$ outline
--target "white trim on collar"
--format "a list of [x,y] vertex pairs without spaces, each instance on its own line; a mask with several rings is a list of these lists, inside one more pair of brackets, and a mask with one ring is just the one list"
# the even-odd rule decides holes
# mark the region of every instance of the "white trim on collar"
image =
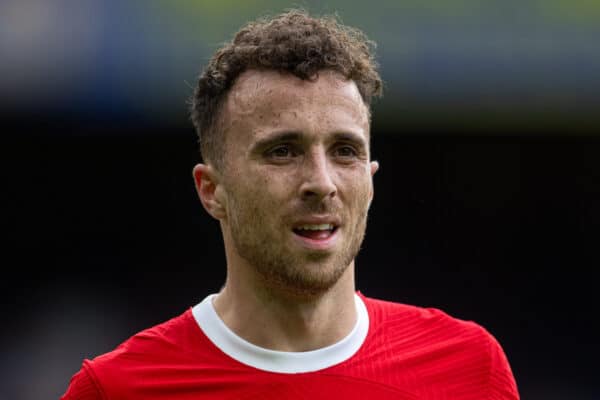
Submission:
[[198,325],[208,338],[223,352],[234,359],[244,364],[266,371],[281,373],[302,373],[311,372],[327,368],[340,363],[350,358],[359,350],[366,338],[369,327],[369,316],[365,305],[361,298],[355,294],[355,301],[357,313],[357,321],[351,332],[343,339],[332,345],[315,350],[303,352],[290,352],[269,350],[255,345],[241,338],[228,328],[215,311],[212,301],[216,293],[208,296],[201,302],[192,308],[193,315]]

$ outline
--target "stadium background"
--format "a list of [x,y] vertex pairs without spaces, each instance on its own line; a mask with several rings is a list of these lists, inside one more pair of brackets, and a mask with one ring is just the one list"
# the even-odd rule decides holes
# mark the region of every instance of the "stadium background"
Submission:
[[500,340],[511,362],[523,399],[600,399],[598,378],[598,244],[600,217],[600,49],[600,2],[580,0],[433,1],[423,0],[350,2],[190,1],[3,0],[0,4],[0,116],[2,120],[3,239],[0,350],[0,399],[21,400],[59,398],[82,359],[107,351],[137,331],[180,313],[223,284],[224,262],[218,224],[207,216],[196,199],[190,168],[199,160],[193,128],[188,120],[186,103],[198,73],[212,51],[246,20],[299,5],[317,13],[337,11],[343,22],[362,28],[378,45],[377,54],[385,84],[385,97],[374,105],[373,155],[381,164],[366,240],[357,262],[358,288],[366,295],[441,309],[463,319],[477,320]]

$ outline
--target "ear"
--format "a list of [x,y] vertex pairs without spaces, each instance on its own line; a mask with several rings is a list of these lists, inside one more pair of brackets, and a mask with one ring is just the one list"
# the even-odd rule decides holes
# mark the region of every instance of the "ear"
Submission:
[[205,210],[214,218],[220,220],[225,218],[226,214],[224,204],[225,200],[223,197],[222,189],[220,181],[220,176],[213,166],[209,164],[197,164],[193,169],[193,174],[196,190],[200,200]]
[[373,177],[379,168],[379,163],[376,161],[371,161],[370,164],[370,169],[371,177]]
[[[371,161],[370,164],[370,168],[371,180],[377,171],[378,171],[379,167],[379,163],[376,161]],[[371,202],[374,196],[374,192],[373,185],[372,186],[370,196],[370,202]]]

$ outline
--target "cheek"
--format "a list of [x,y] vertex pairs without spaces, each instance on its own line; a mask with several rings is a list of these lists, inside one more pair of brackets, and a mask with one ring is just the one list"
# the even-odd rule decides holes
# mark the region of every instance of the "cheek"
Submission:
[[250,214],[258,215],[262,216],[272,212],[278,208],[276,205],[277,203],[278,195],[274,191],[278,185],[268,184],[268,179],[262,178],[244,180],[243,178],[236,188],[234,195],[237,208],[245,210],[245,213]]
[[351,194],[350,201],[353,208],[360,212],[368,208],[373,194],[373,190],[371,180],[367,178],[364,178],[361,180],[358,179],[354,181],[354,184],[351,188]]
[[282,200],[288,196],[297,186],[302,173],[302,167],[300,165],[289,168],[265,166],[259,169],[245,179],[245,184],[252,187],[258,196],[262,196],[270,199],[274,201]]
[[360,167],[342,172],[339,176],[341,179],[340,184],[344,185],[351,192],[361,196],[372,191],[372,178],[370,174],[366,172],[364,168]]

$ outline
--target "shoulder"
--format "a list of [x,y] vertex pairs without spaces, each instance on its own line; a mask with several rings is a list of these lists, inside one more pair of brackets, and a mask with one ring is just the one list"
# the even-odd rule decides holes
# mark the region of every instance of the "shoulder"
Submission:
[[141,362],[146,364],[181,355],[181,350],[195,345],[195,343],[190,343],[199,339],[201,331],[196,323],[192,314],[191,307],[181,314],[173,318],[144,330],[137,333],[122,343],[111,352],[96,357],[93,361],[94,364],[99,366],[107,363],[130,362],[128,363]]
[[519,398],[515,381],[510,366],[502,348],[494,336],[485,328],[476,322],[457,318],[437,308],[422,307],[369,298],[361,295],[369,313],[369,333],[367,339],[365,353],[370,355],[383,354],[388,360],[391,370],[401,371],[402,375],[408,371],[419,378],[418,382],[427,386],[441,385],[446,388],[451,387],[462,388],[468,392],[478,394],[482,398],[515,399]]
[[451,383],[455,380],[467,381],[471,387],[480,387],[487,393],[493,393],[498,396],[493,398],[512,399],[518,398],[516,386],[509,363],[501,346],[494,336],[485,328],[476,322],[457,318],[437,308],[428,308],[369,298],[361,295],[369,312],[370,326],[368,341],[371,351],[382,351],[393,355],[394,361],[412,371],[423,368],[431,373],[435,370],[436,379],[441,380],[440,375]]
[[492,334],[477,322],[457,318],[438,308],[416,306],[369,298],[363,296],[370,317],[370,329],[369,336],[371,343],[384,343],[387,348],[415,355],[420,354],[426,357],[430,356],[439,357],[451,357],[465,362],[478,364],[482,367],[491,363],[494,354],[501,352],[500,346]]
[[190,308],[180,315],[167,321],[144,330],[134,335],[119,345],[113,350],[91,359],[84,360],[82,368],[99,392],[104,392],[108,397],[116,393],[120,394],[135,387],[147,383],[156,369],[168,369],[181,362],[182,358],[189,357],[190,352],[185,349],[192,347],[198,347],[189,343],[193,340],[199,340],[199,329],[195,323]]
[[431,330],[435,330],[437,334],[442,334],[445,332],[477,337],[483,339],[492,339],[488,331],[476,322],[455,317],[440,309],[432,307],[423,307],[384,300],[371,298],[361,295],[369,313],[372,327],[382,329],[400,329],[418,331],[422,333]]
[[146,329],[137,333],[119,345],[112,351],[96,357],[93,361],[94,364],[100,364],[123,358],[129,359],[142,358],[146,359],[153,356],[157,353],[164,354],[176,350],[183,345],[188,337],[190,329],[194,329],[193,319],[190,308],[187,311],[169,320]]

